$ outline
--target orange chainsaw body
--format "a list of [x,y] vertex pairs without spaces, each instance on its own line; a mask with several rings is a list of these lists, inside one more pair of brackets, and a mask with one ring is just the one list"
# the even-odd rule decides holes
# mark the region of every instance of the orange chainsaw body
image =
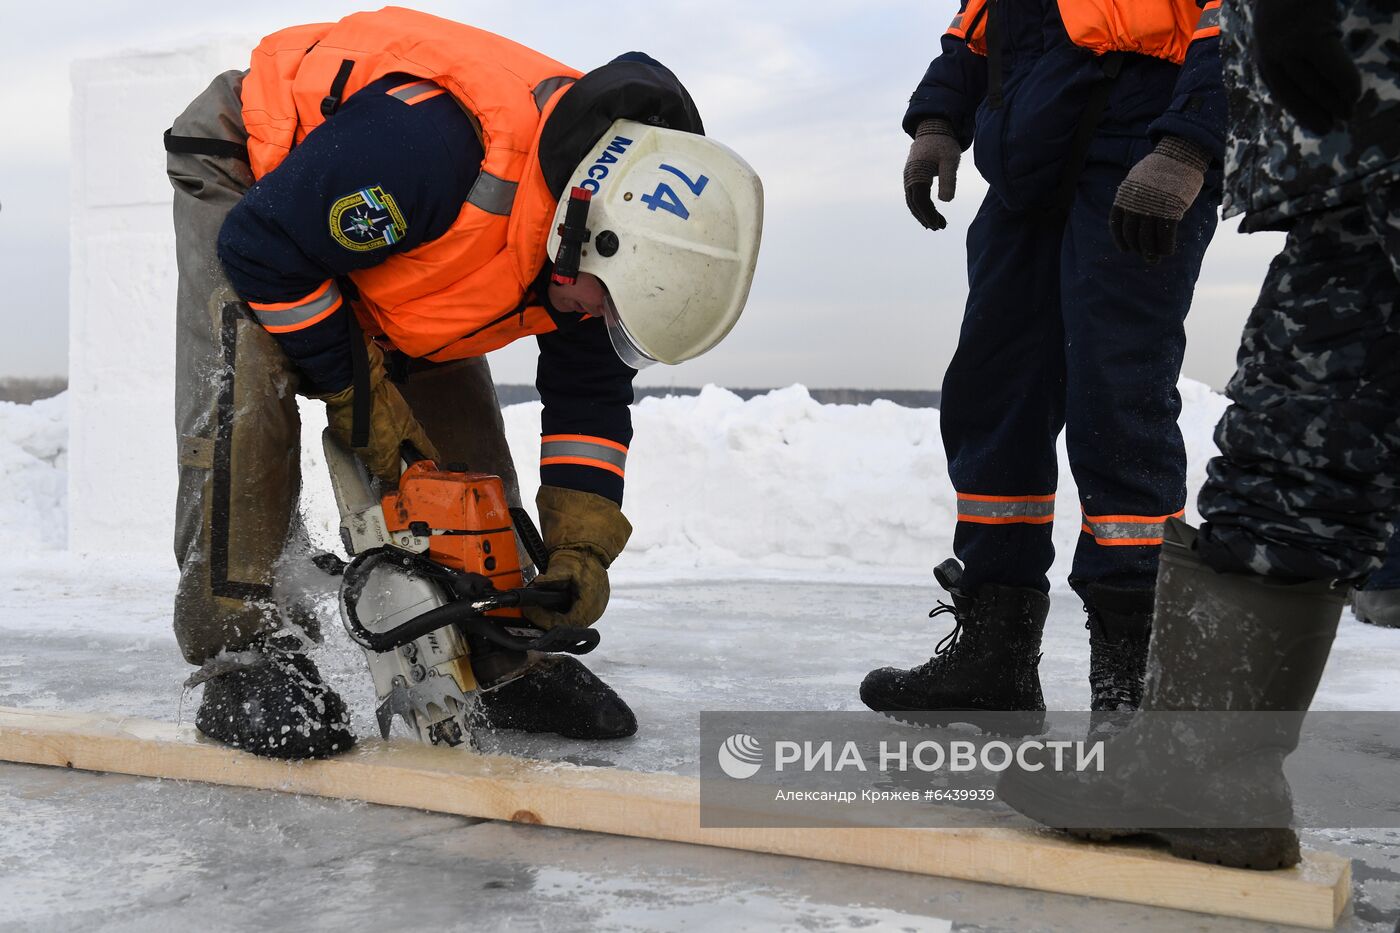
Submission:
[[[518,589],[525,584],[513,525],[502,481],[493,475],[439,469],[431,460],[422,460],[410,466],[401,476],[397,490],[383,496],[381,503],[388,530],[396,534],[405,532],[429,539],[428,558],[444,567],[490,578],[496,589]],[[492,617],[519,618],[519,609],[504,609],[491,612]]]

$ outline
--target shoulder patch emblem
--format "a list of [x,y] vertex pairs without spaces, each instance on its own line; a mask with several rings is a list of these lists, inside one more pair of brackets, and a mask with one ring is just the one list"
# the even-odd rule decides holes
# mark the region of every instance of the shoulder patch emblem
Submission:
[[340,198],[332,204],[329,215],[329,230],[336,242],[346,249],[357,252],[367,252],[400,242],[406,233],[406,221],[393,197],[380,186],[364,188]]

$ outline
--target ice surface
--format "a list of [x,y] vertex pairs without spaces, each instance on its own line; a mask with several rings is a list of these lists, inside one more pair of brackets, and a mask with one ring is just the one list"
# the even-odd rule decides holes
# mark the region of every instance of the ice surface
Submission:
[[[1257,925],[788,859],[499,825],[415,812],[206,787],[0,765],[0,931],[67,929],[340,929],[379,925],[496,929],[527,923],[544,929],[948,929],[949,922],[983,929],[1257,930]],[[884,406],[819,406],[796,386],[746,403],[724,390],[639,405],[627,505],[639,533],[619,563],[602,647],[588,661],[632,703],[642,723],[637,737],[617,743],[580,743],[504,734],[486,739],[489,750],[646,770],[693,773],[701,709],[860,709],[855,686],[870,667],[921,661],[944,630],[924,617],[937,595],[926,568],[949,551],[953,501],[938,440],[937,412]],[[0,500],[0,530],[12,545],[0,552],[0,705],[98,710],[189,722],[198,695],[179,688],[188,671],[168,630],[175,572],[167,554],[66,552],[47,528],[62,528],[65,399],[0,408],[0,478],[20,494]],[[1319,695],[1319,708],[1393,709],[1400,700],[1400,635],[1345,620]],[[1343,930],[1388,931],[1400,906],[1400,848],[1396,833],[1359,830],[1313,835],[1313,840],[1357,858],[1358,901]],[[1087,704],[1087,638],[1078,601],[1059,587],[1047,627],[1042,674],[1051,707],[1082,710]],[[333,620],[315,660],[349,701],[358,732],[374,732],[373,697],[361,656]],[[1223,400],[1188,382],[1183,423],[1197,484]],[[316,443],[306,443],[307,507],[315,534],[332,545],[334,514]],[[507,429],[523,465],[532,462],[538,432],[538,406],[509,408]],[[1060,549],[1078,531],[1075,499],[1067,474],[1060,501]],[[320,426],[308,408],[306,439],[313,442]]]
[[[432,814],[170,782],[151,782],[0,765],[0,931],[106,928],[111,930],[358,929],[377,924],[400,929],[651,929],[944,930],[948,926],[992,931],[1121,930],[1248,933],[1267,927],[1134,907],[780,858],[485,823]],[[490,750],[637,769],[694,773],[699,713],[703,709],[860,709],[854,686],[871,666],[920,660],[940,634],[923,615],[934,594],[928,585],[874,584],[845,573],[823,583],[757,580],[660,581],[649,573],[641,580],[620,579],[599,650],[587,660],[633,704],[641,722],[637,737],[614,743],[580,743],[503,734],[487,741]],[[98,710],[189,722],[197,696],[178,687],[187,670],[167,631],[174,572],[163,566],[51,554],[0,561],[0,705]],[[1357,857],[1358,903],[1342,930],[1389,933],[1400,905],[1400,833],[1360,830],[1312,836],[1314,842]],[[1400,635],[1346,620],[1324,682],[1321,706],[1350,705],[1396,695],[1400,674],[1394,662]],[[1074,598],[1057,591],[1041,668],[1050,705],[1081,708],[1087,703],[1086,636]],[[360,654],[331,626],[316,661],[351,703],[358,732],[373,733],[372,697]]]
[[[1019,933],[1066,931],[1142,931],[1146,933],[1277,933],[1277,927],[1119,904],[778,857],[459,819],[451,816],[222,788],[0,765],[0,930],[16,931],[91,930],[143,933],[197,929],[203,933],[255,930],[552,931],[843,931],[938,933],[949,930]],[[1368,855],[1357,874],[1361,891],[1394,885],[1400,864],[1356,838],[1331,842],[1347,855]],[[1339,928],[1347,933],[1391,933],[1396,905],[1394,897],[1361,901]],[[6,829],[29,826],[25,839]]]

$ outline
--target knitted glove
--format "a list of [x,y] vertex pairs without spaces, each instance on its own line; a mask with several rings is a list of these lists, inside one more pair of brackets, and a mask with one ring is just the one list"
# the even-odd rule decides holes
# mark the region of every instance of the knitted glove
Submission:
[[1136,252],[1152,263],[1175,252],[1178,225],[1202,188],[1209,157],[1197,147],[1177,137],[1167,136],[1162,139],[1153,151],[1134,166],[1118,189],[1110,213],[1110,229],[1118,250]]
[[941,118],[928,118],[919,123],[904,170],[904,184],[906,203],[911,213],[925,228],[936,231],[946,227],[946,221],[932,202],[932,180],[936,175],[939,181],[938,194],[940,200],[948,202],[954,199],[957,167],[961,156],[961,148],[953,133],[951,122]]

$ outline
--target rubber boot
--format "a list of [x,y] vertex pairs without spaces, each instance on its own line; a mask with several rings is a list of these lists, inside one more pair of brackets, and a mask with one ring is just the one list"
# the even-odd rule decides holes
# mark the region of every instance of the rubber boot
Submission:
[[536,733],[555,733],[568,738],[597,740],[629,737],[637,731],[637,721],[630,708],[611,688],[574,657],[566,655],[544,655],[535,660],[523,673],[478,693],[472,726],[493,729],[510,729]]
[[1354,590],[1352,601],[1354,613],[1361,622],[1385,628],[1400,629],[1400,589],[1384,589],[1366,590]]
[[[952,598],[952,605],[942,603],[928,615],[952,614],[955,623],[952,631],[940,641],[932,658],[913,669],[882,668],[869,672],[860,686],[860,698],[869,707],[904,722],[921,725],[938,725],[957,722],[970,723],[994,732],[1039,732],[1043,727],[1045,706],[1038,673],[1041,640],[1049,606],[1049,597],[1035,589],[986,584],[969,591],[960,585],[962,566],[951,558],[936,568],[935,577]],[[999,711],[1013,711],[1032,714],[1013,717],[967,715]]]
[[285,635],[266,639],[257,646],[241,652],[225,654],[207,664],[186,682],[186,686],[205,685],[194,724],[202,734],[232,747],[265,757],[284,759],[327,758],[350,749],[355,743],[355,735],[350,731],[348,709],[340,696],[324,683],[314,663],[300,649],[300,641]]
[[[997,787],[1000,798],[1030,818],[1096,841],[1142,835],[1166,844],[1174,855],[1241,868],[1271,869],[1295,865],[1300,859],[1297,836],[1290,827],[1293,802],[1281,763],[1297,744],[1303,718],[1318,685],[1341,612],[1343,597],[1327,582],[1285,584],[1255,575],[1216,573],[1195,553],[1195,531],[1179,520],[1169,520],[1159,569],[1154,626],[1141,716],[1105,745],[1103,772],[1008,770]],[[1273,712],[1296,711],[1296,715],[1250,720],[1248,729],[1211,719],[1182,730],[1180,720],[1146,714],[1173,711]],[[1198,824],[1202,813],[1215,825],[1251,824],[1249,828],[1094,828],[1096,816],[1148,813],[1143,826]]]
[[1099,583],[1085,583],[1074,586],[1085,604],[1090,642],[1091,734],[1105,735],[1127,724],[1128,714],[1141,706],[1153,615],[1154,591],[1149,589],[1127,589]]

